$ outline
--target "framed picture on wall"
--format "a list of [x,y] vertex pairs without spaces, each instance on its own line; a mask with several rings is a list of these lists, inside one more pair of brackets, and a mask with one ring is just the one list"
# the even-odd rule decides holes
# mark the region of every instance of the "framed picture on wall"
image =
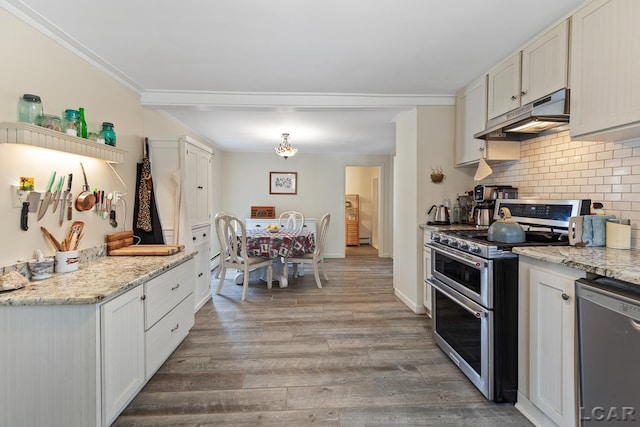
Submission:
[[270,194],[284,194],[293,195],[297,194],[297,172],[270,172]]

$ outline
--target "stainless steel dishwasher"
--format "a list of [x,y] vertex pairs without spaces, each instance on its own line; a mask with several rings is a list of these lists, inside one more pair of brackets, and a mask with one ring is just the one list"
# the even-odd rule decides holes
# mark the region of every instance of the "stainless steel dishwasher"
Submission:
[[640,286],[607,278],[581,279],[576,282],[577,309],[578,319],[580,417],[582,426],[640,426],[640,357]]

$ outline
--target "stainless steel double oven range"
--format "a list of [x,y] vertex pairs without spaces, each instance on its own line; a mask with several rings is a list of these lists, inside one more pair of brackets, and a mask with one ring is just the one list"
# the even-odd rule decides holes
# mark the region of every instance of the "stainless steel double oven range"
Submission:
[[508,207],[514,219],[522,225],[526,232],[526,242],[510,244],[487,241],[487,229],[455,230],[432,232],[431,253],[431,274],[432,300],[433,336],[437,344],[475,385],[487,399],[502,403],[516,401],[517,387],[518,305],[518,255],[511,252],[514,246],[568,245],[567,230],[570,216],[589,214],[590,200],[559,200],[497,199],[495,213],[499,212],[500,207]]

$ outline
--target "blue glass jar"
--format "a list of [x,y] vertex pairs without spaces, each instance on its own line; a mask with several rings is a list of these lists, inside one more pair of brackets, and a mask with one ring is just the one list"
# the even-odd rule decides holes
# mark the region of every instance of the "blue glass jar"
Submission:
[[102,129],[101,133],[102,137],[104,140],[105,144],[113,146],[117,145],[116,144],[116,135],[113,129],[113,124],[109,122],[103,122],[102,125]]
[[73,136],[79,136],[78,133],[80,127],[79,120],[80,115],[78,110],[66,109],[62,125],[62,131],[67,134]]

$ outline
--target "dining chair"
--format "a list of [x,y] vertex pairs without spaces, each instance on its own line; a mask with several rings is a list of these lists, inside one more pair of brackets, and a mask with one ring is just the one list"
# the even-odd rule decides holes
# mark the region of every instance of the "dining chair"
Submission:
[[304,226],[304,222],[305,220],[304,216],[301,212],[293,211],[288,211],[282,213],[279,217],[278,225],[282,228],[293,230],[302,230]]
[[[322,218],[319,225],[314,252],[298,257],[290,257],[285,260],[293,264],[294,268],[294,277],[298,277],[298,263],[304,268],[304,264],[312,264],[313,266],[315,280],[318,288],[322,288],[319,272],[321,268],[325,280],[329,280],[329,279],[324,268],[324,247],[326,240],[327,233],[330,221],[330,214],[326,213]],[[287,267],[285,263],[285,273],[287,273]]]
[[267,285],[270,290],[272,286],[272,260],[259,257],[249,257],[247,254],[247,236],[246,227],[243,221],[233,213],[221,212],[215,215],[214,221],[215,227],[221,250],[221,256],[219,276],[219,283],[215,294],[220,294],[225,278],[226,269],[231,268],[243,271],[244,275],[243,281],[242,300],[246,300],[246,293],[248,288],[249,276],[249,272],[258,268],[267,267]]

